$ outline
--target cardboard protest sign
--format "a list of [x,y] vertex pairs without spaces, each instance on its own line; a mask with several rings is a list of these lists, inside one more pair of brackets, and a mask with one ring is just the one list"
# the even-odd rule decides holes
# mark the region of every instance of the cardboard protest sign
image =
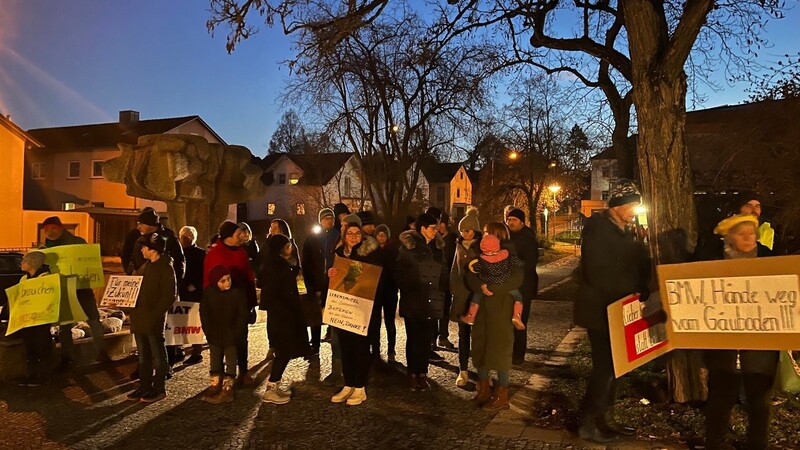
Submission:
[[167,315],[165,330],[165,345],[202,344],[205,339],[202,328],[199,303],[178,301],[173,304]]
[[800,348],[800,256],[782,256],[761,258],[709,261],[658,266],[662,303],[669,316],[667,331],[671,345],[675,348],[694,349],[719,349],[788,350]]
[[143,276],[111,275],[100,303],[101,306],[114,307],[135,308]]
[[10,308],[9,321],[6,336],[11,334],[23,328],[40,325],[44,325],[58,322],[61,299],[61,281],[59,275],[53,274],[24,280],[18,284],[6,289]]
[[78,276],[61,276],[61,297],[58,321],[59,325],[65,325],[88,320],[88,317],[81,306],[77,297],[77,286]]
[[640,301],[639,294],[631,295],[617,301],[607,307],[612,354],[614,364],[615,376],[619,377],[674,349],[667,338],[667,332],[661,312],[661,301],[657,292],[652,294],[645,302]]
[[66,275],[77,275],[77,289],[100,288],[104,286],[104,276],[99,244],[75,244],[42,249],[40,250],[46,254],[45,264],[49,265],[51,272]]
[[382,268],[378,266],[335,256],[333,267],[337,269],[337,276],[330,279],[325,308],[323,314],[323,323],[364,336],[367,334],[377,287]]

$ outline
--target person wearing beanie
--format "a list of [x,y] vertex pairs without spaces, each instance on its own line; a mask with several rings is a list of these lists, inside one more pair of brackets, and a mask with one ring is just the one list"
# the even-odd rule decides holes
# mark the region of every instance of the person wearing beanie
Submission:
[[361,221],[361,228],[363,233],[369,236],[374,237],[375,231],[375,224],[374,217],[371,211],[360,211],[356,213]]
[[617,380],[614,374],[607,318],[607,306],[621,298],[638,292],[643,302],[649,295],[648,284],[651,278],[651,266],[647,248],[636,239],[631,227],[635,219],[635,209],[639,204],[641,197],[635,184],[629,180],[619,180],[610,196],[608,209],[593,215],[586,220],[582,232],[581,258],[578,296],[574,308],[574,321],[587,329],[592,352],[592,373],[580,408],[581,414],[578,432],[581,438],[600,443],[609,442],[618,436],[636,434],[634,429],[616,422],[613,418],[613,407]]
[[[771,393],[779,363],[779,352],[767,350],[704,350],[704,363],[708,370],[708,398],[704,412],[706,419],[705,447],[710,449],[727,448],[726,436],[730,427],[730,419],[733,407],[737,402],[741,392],[745,393],[745,409],[748,419],[746,449],[767,449],[770,438],[769,433],[772,401]],[[723,220],[714,228],[714,233],[723,238],[723,247],[718,249],[718,253],[707,259],[718,260],[756,258],[774,256],[774,252],[757,241],[758,219],[755,214],[736,214]]]
[[[526,325],[530,314],[531,303],[538,291],[538,277],[536,266],[538,262],[539,246],[535,231],[525,224],[526,215],[520,208],[514,208],[509,211],[505,221],[510,233],[510,238],[516,250],[517,256],[524,262],[524,280],[520,290],[523,301],[523,308],[520,319]],[[527,349],[527,329],[515,329],[513,356],[513,365],[523,364]]]
[[[138,236],[132,230],[128,235],[122,251],[123,268],[129,276],[133,274],[147,261],[142,257],[141,248],[141,241],[138,241],[138,237],[149,234],[156,233],[160,236],[165,238],[167,243],[164,254],[172,259],[173,268],[175,272],[176,278],[180,284],[184,276],[186,266],[185,257],[182,247],[174,231],[164,226],[158,213],[151,207],[145,207],[137,218],[137,226]],[[132,243],[128,243],[128,239],[132,239]],[[171,352],[170,357],[174,356]]]
[[351,214],[344,216],[341,222],[341,224],[343,228],[348,224],[355,224],[360,228],[361,228],[363,224],[361,218],[356,214]]
[[126,397],[130,400],[151,403],[159,401],[166,397],[165,382],[169,367],[165,344],[164,331],[166,314],[177,298],[177,282],[170,258],[164,255],[167,245],[166,238],[156,233],[151,233],[140,237],[141,251],[146,261],[137,273],[142,279],[136,305],[130,313],[131,332],[134,336],[137,345],[140,385]]
[[328,208],[323,208],[319,211],[318,216],[318,222],[320,223],[322,222],[324,218],[330,217],[335,219],[335,215],[332,209]]
[[[105,350],[104,333],[93,289],[87,288],[85,289],[77,289],[76,294],[79,303],[87,318],[87,322],[91,328],[92,342],[97,360],[102,362],[110,360]],[[44,226],[45,241],[41,248],[51,248],[68,245],[77,245],[88,244],[84,239],[73,234],[64,227],[59,217],[53,216],[45,219]],[[61,360],[55,370],[61,373],[69,372],[74,365],[74,348],[72,332],[73,323],[59,326],[59,341],[61,345]]]
[[425,213],[430,215],[436,219],[437,221],[440,220],[442,212],[440,208],[433,206],[429,206],[425,211]]
[[739,193],[737,198],[736,207],[734,213],[739,214],[752,214],[759,220],[760,224],[757,231],[758,238],[758,242],[770,249],[777,255],[782,253],[780,244],[776,248],[775,235],[775,230],[771,227],[771,223],[763,220],[762,215],[762,198],[759,194],[749,191]]
[[[376,293],[376,299],[383,313],[383,322],[386,330],[387,342],[387,362],[396,363],[396,338],[397,332],[395,320],[397,315],[398,295],[398,288],[394,276],[394,268],[398,253],[397,245],[391,239],[391,232],[387,224],[380,224],[375,229],[375,238],[380,247],[378,251],[381,256],[383,269],[381,276],[380,288]],[[380,352],[380,329],[376,331],[377,342],[372,343],[372,352],[375,359],[379,358]]]
[[456,241],[456,246],[453,263],[449,278],[449,285],[452,296],[452,304],[449,316],[449,320],[458,324],[458,331],[459,374],[456,379],[456,386],[465,387],[469,381],[468,373],[471,345],[471,326],[461,321],[459,317],[466,313],[472,293],[466,286],[466,273],[468,269],[468,263],[478,257],[480,253],[479,247],[482,235],[478,215],[478,210],[473,207],[469,207],[465,216],[458,224],[459,236]]
[[439,321],[444,315],[444,293],[447,289],[448,269],[444,255],[444,242],[438,235],[436,218],[424,212],[416,218],[416,230],[403,231],[398,238],[401,244],[394,270],[395,278],[400,291],[399,306],[400,315],[404,318],[406,330],[406,352],[410,389],[417,391],[430,390],[430,385],[427,376],[429,361],[441,357],[431,353],[431,338]]
[[243,291],[231,288],[232,281],[230,271],[226,266],[218,265],[212,268],[209,273],[209,287],[204,289],[200,307],[201,324],[209,346],[210,360],[210,384],[200,399],[213,403],[221,403],[233,401],[233,385],[236,377],[237,363],[237,345],[241,339],[241,334],[247,325],[248,315],[247,301]]
[[333,210],[335,217],[335,222],[337,229],[340,227],[344,219],[344,217],[350,215],[351,213],[347,205],[343,203],[338,203],[334,205]]
[[506,205],[504,208],[503,213],[503,217],[504,223],[507,218],[509,213],[509,212],[515,209],[518,209],[513,205]]
[[[218,233],[220,237],[215,245],[211,247],[204,261],[204,277],[203,288],[205,289],[212,285],[210,270],[217,266],[223,266],[229,270],[232,281],[232,289],[242,291],[246,298],[249,311],[248,323],[256,323],[256,308],[258,301],[256,291],[255,276],[247,253],[240,245],[240,230],[237,224],[226,220],[219,226]],[[239,335],[241,339],[237,345],[237,364],[239,369],[238,382],[245,385],[251,385],[254,381],[248,370],[248,328],[245,324]]]
[[[340,239],[340,229],[336,225],[336,211],[324,207],[319,213],[319,230],[312,233],[308,236],[303,244],[302,253],[302,272],[308,294],[308,299],[316,303],[320,308],[324,308],[329,282],[327,271],[333,264],[335,247]],[[318,352],[322,341],[322,322],[310,324],[310,343],[313,351]],[[341,374],[341,366],[337,372]]]
[[[24,387],[33,387],[43,385],[46,381],[47,371],[53,347],[49,324],[46,324],[23,328],[16,333],[23,341],[26,359],[27,374],[17,385]],[[22,276],[21,281],[51,274],[49,268],[44,264],[46,255],[40,251],[35,250],[27,253],[23,257],[21,263]]]
[[[197,231],[195,227],[189,226],[183,226],[179,232],[179,239],[185,258],[186,267],[184,276],[178,287],[179,297],[181,301],[186,301],[198,303],[201,301],[203,293],[203,267],[206,254],[206,250],[196,245],[197,237]],[[202,362],[202,344],[194,344],[192,347],[192,355],[183,363],[186,365],[192,365]]]

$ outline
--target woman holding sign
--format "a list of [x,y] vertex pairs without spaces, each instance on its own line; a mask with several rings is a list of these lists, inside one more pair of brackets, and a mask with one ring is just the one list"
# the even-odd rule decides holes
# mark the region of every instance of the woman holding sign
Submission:
[[[342,329],[337,329],[337,334],[341,348],[342,360],[342,367],[345,385],[331,400],[334,403],[344,403],[353,406],[363,403],[367,398],[365,388],[372,359],[370,349],[371,335],[364,336]],[[375,239],[368,236],[364,238],[359,224],[354,222],[348,222],[343,225],[343,244],[337,248],[335,252],[337,256],[380,266],[382,258],[378,251],[379,245]],[[374,322],[380,320],[380,303],[374,300],[371,316],[369,330],[375,330]],[[330,268],[327,273],[330,279],[336,278],[338,272],[336,268]]]
[[[39,386],[44,383],[47,367],[52,351],[52,339],[50,335],[50,324],[44,324],[23,328],[18,332],[22,339],[25,347],[27,367],[27,376],[20,382],[18,386],[30,387]],[[45,254],[39,251],[31,251],[24,256],[21,262],[21,268],[24,273],[21,281],[28,279],[50,274],[49,266],[45,265]]]
[[[745,407],[748,417],[747,440],[747,448],[755,450],[768,448],[768,433],[771,410],[771,401],[770,396],[779,360],[779,352],[759,350],[705,350],[705,359],[708,370],[708,400],[706,406],[706,449],[725,448],[725,436],[729,427],[731,413],[739,394],[740,376],[743,383],[746,397]],[[730,217],[720,222],[713,232],[723,237],[715,259],[740,259],[773,256],[772,251],[757,241],[758,218],[754,215],[744,214]],[[737,358],[742,370],[737,374]]]

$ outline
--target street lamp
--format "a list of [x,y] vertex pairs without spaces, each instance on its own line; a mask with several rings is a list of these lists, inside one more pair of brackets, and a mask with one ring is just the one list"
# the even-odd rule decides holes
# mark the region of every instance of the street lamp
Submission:
[[508,156],[510,160],[514,161],[518,159],[519,157],[520,156],[518,151],[513,149],[511,149],[509,154]]
[[560,191],[561,187],[556,184],[548,186],[548,190],[553,194],[553,203],[554,201],[553,210],[553,239],[555,242],[556,232],[556,210],[557,212],[556,203],[556,194]]
[[544,224],[545,238],[547,238],[548,234],[548,216],[549,212],[547,207],[545,206],[543,210]]

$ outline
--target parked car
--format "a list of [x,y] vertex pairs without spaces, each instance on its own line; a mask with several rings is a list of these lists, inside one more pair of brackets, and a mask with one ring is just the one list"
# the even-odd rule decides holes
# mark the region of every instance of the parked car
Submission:
[[3,308],[0,312],[0,320],[7,320],[8,316],[8,308],[6,307],[8,300],[5,289],[18,284],[23,274],[20,266],[23,254],[15,252],[0,252],[0,308]]

